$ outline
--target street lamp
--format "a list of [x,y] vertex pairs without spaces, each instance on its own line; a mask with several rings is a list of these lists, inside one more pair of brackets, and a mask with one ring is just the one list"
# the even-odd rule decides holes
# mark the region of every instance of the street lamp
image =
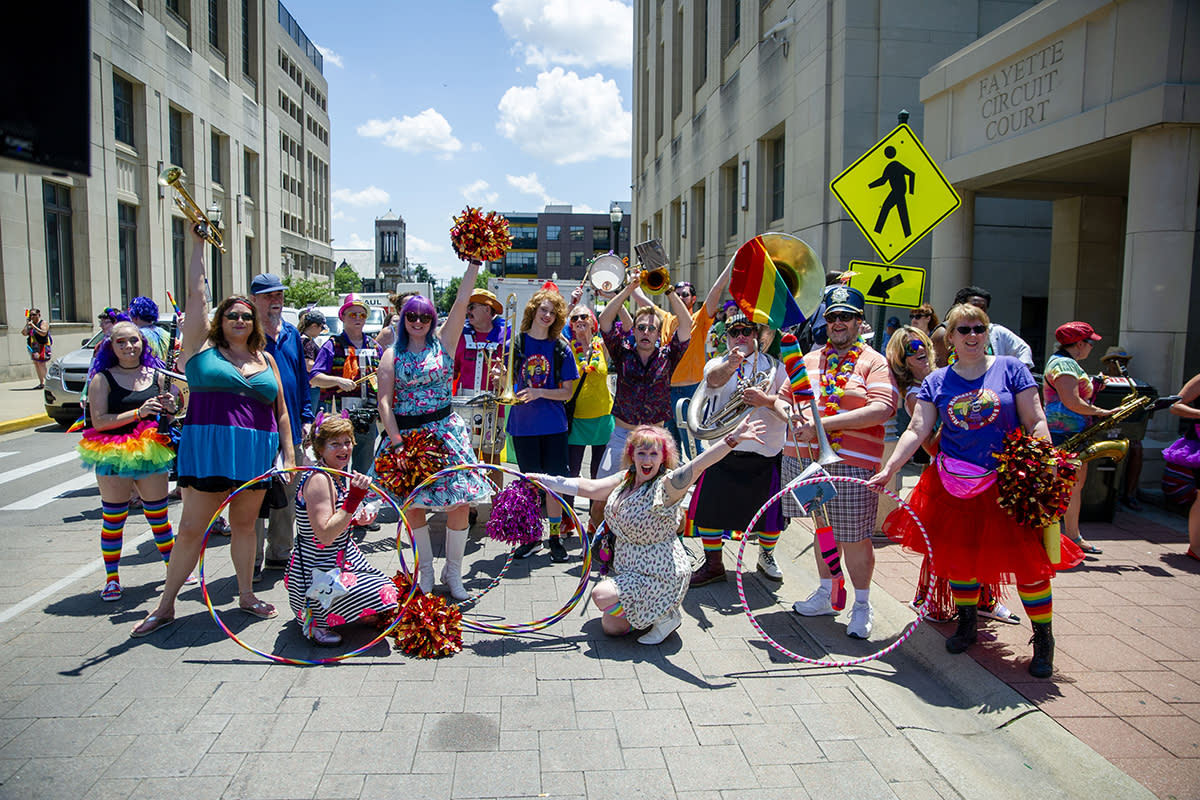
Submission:
[[613,245],[611,249],[614,254],[620,255],[619,250],[619,236],[620,228],[624,213],[618,202],[614,201],[610,207],[610,219],[612,226]]

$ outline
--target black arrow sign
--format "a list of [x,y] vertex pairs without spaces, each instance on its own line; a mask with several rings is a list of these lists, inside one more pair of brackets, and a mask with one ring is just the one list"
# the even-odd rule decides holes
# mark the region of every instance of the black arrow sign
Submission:
[[888,295],[889,291],[903,284],[904,280],[903,274],[898,274],[891,277],[886,280],[882,280],[881,276],[876,275],[873,283],[867,294],[870,297],[877,297],[884,301],[888,301]]

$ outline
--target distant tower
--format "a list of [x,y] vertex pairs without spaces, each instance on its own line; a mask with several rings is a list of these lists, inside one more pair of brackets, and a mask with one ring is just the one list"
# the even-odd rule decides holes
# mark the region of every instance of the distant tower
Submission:
[[375,228],[376,275],[383,275],[386,285],[392,285],[405,279],[406,255],[406,226],[404,220],[389,209],[388,213],[376,219]]

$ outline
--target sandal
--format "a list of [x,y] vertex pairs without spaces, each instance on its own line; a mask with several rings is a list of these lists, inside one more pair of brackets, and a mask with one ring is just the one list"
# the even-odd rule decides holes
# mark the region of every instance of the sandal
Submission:
[[1075,543],[1078,545],[1083,553],[1093,555],[1098,555],[1103,553],[1102,549],[1095,546],[1089,543],[1085,544],[1081,542]]
[[259,600],[249,606],[238,606],[242,611],[260,619],[270,619],[276,617],[278,612],[274,606],[264,601]]
[[105,586],[100,595],[102,601],[109,602],[113,602],[119,600],[122,594],[121,584],[116,580],[111,580]]
[[147,636],[166,626],[170,625],[175,621],[175,617],[162,617],[150,614],[140,623],[131,630],[130,636],[134,638],[139,638]]

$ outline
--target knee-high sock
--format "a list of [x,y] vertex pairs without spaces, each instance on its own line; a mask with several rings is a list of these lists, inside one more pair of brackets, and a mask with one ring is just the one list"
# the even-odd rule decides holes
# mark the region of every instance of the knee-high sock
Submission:
[[699,526],[695,526],[695,532],[702,540],[703,548],[706,552],[722,550],[724,538],[732,533],[730,531],[707,528]]
[[773,532],[759,532],[758,537],[759,547],[765,552],[771,552],[775,548],[782,531],[775,531]]
[[548,517],[549,527],[549,534],[550,538],[559,538],[561,533],[562,515],[557,516]]
[[129,501],[111,504],[102,501],[102,515],[101,550],[106,572],[106,583],[112,581],[119,581],[118,568],[123,542],[123,531],[129,508]]
[[1019,584],[1017,588],[1020,599],[1032,623],[1047,623],[1051,621],[1053,607],[1051,585],[1049,579],[1033,584]]
[[602,613],[617,618],[622,618],[626,615],[622,604],[619,598],[611,605],[602,609],[601,608]]
[[977,606],[980,598],[980,583],[974,578],[950,578],[949,583],[952,595],[956,606]]
[[170,557],[174,542],[173,530],[168,518],[167,506],[168,502],[166,497],[159,500],[143,500],[143,512],[146,520],[150,527],[157,547],[165,563],[169,563]]

